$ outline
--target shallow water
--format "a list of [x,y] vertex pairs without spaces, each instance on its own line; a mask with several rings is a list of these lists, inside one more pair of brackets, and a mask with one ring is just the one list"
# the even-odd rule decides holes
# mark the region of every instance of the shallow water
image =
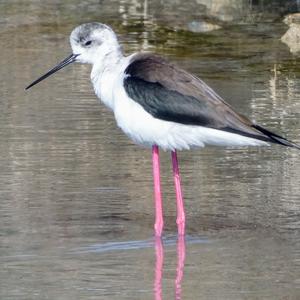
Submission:
[[[69,54],[68,36],[73,27],[84,22],[97,20],[112,25],[118,33],[125,52],[147,50],[159,52],[202,78],[240,112],[247,115],[259,123],[300,143],[300,75],[299,60],[280,39],[288,28],[282,21],[283,15],[298,10],[296,1],[229,1],[192,1],[182,4],[171,1],[88,1],[27,1],[0,1],[1,64],[0,139],[1,160],[0,181],[0,299],[182,299],[299,299],[300,221],[300,154],[296,150],[277,146],[262,148],[227,149],[211,148],[179,152],[187,215],[187,236],[185,241],[176,238],[176,212],[169,153],[162,153],[163,191],[167,230],[162,241],[153,239],[153,209],[151,153],[131,143],[116,126],[112,114],[95,98],[89,79],[90,66],[73,65],[26,92],[25,86]],[[202,20],[221,27],[217,30],[202,33]]]

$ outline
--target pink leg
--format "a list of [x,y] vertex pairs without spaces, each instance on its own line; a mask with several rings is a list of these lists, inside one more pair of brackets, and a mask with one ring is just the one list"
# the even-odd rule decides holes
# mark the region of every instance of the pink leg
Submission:
[[154,181],[155,204],[155,223],[154,227],[155,231],[155,235],[159,237],[162,235],[163,225],[163,217],[162,198],[161,194],[160,175],[160,165],[159,154],[159,150],[157,145],[153,145],[152,150],[153,175]]
[[172,156],[173,173],[175,186],[177,205],[177,218],[176,222],[178,227],[178,234],[180,235],[184,235],[185,233],[185,218],[184,203],[181,188],[180,177],[178,163],[176,150],[171,152]]

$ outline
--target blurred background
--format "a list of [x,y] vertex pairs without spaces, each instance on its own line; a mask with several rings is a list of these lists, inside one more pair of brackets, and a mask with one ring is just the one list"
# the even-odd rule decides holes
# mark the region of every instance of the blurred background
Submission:
[[160,295],[155,288],[155,242],[152,238],[154,217],[152,186],[151,152],[133,144],[116,126],[112,113],[100,103],[94,94],[90,80],[90,66],[74,64],[28,91],[24,91],[25,86],[70,54],[69,35],[73,28],[82,23],[96,21],[108,24],[115,30],[126,55],[139,51],[152,51],[160,54],[203,79],[237,110],[269,129],[300,144],[300,69],[299,65],[300,37],[300,1],[201,0],[177,1],[89,0],[41,1],[0,0],[0,45],[1,49],[0,88],[0,260],[0,299],[146,299],[174,299],[211,299],[299,299],[300,219],[300,151],[275,145],[265,148],[244,148],[236,149],[211,147],[179,153],[187,217],[186,258],[180,296],[174,287],[176,268],[176,210],[169,153],[162,153],[163,189],[166,229],[163,241],[165,256]]

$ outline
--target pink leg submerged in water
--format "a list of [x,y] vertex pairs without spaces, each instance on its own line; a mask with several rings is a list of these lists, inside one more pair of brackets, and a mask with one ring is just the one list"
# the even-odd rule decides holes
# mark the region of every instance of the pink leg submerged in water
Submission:
[[154,182],[155,204],[155,223],[154,227],[155,231],[155,236],[161,237],[160,236],[162,235],[163,225],[163,216],[162,197],[161,193],[160,174],[160,167],[159,150],[157,145],[153,145],[152,150],[152,154],[153,174]]
[[172,157],[173,173],[175,187],[177,206],[177,218],[176,222],[178,227],[178,234],[180,235],[184,235],[185,233],[185,218],[184,203],[181,188],[180,176],[179,171],[177,155],[176,150],[171,152]]

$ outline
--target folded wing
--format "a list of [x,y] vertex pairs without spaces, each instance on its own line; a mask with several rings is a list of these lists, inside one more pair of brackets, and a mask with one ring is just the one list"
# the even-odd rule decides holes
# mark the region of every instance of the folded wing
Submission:
[[128,96],[138,103],[149,113],[154,117],[159,119],[183,124],[207,127],[239,134],[245,136],[254,138],[265,141],[296,147],[296,145],[277,135],[253,123],[246,117],[236,112],[218,95],[200,79],[181,69],[158,56],[150,54],[138,54],[133,57],[131,62],[125,70],[126,75],[124,81],[124,86]]

